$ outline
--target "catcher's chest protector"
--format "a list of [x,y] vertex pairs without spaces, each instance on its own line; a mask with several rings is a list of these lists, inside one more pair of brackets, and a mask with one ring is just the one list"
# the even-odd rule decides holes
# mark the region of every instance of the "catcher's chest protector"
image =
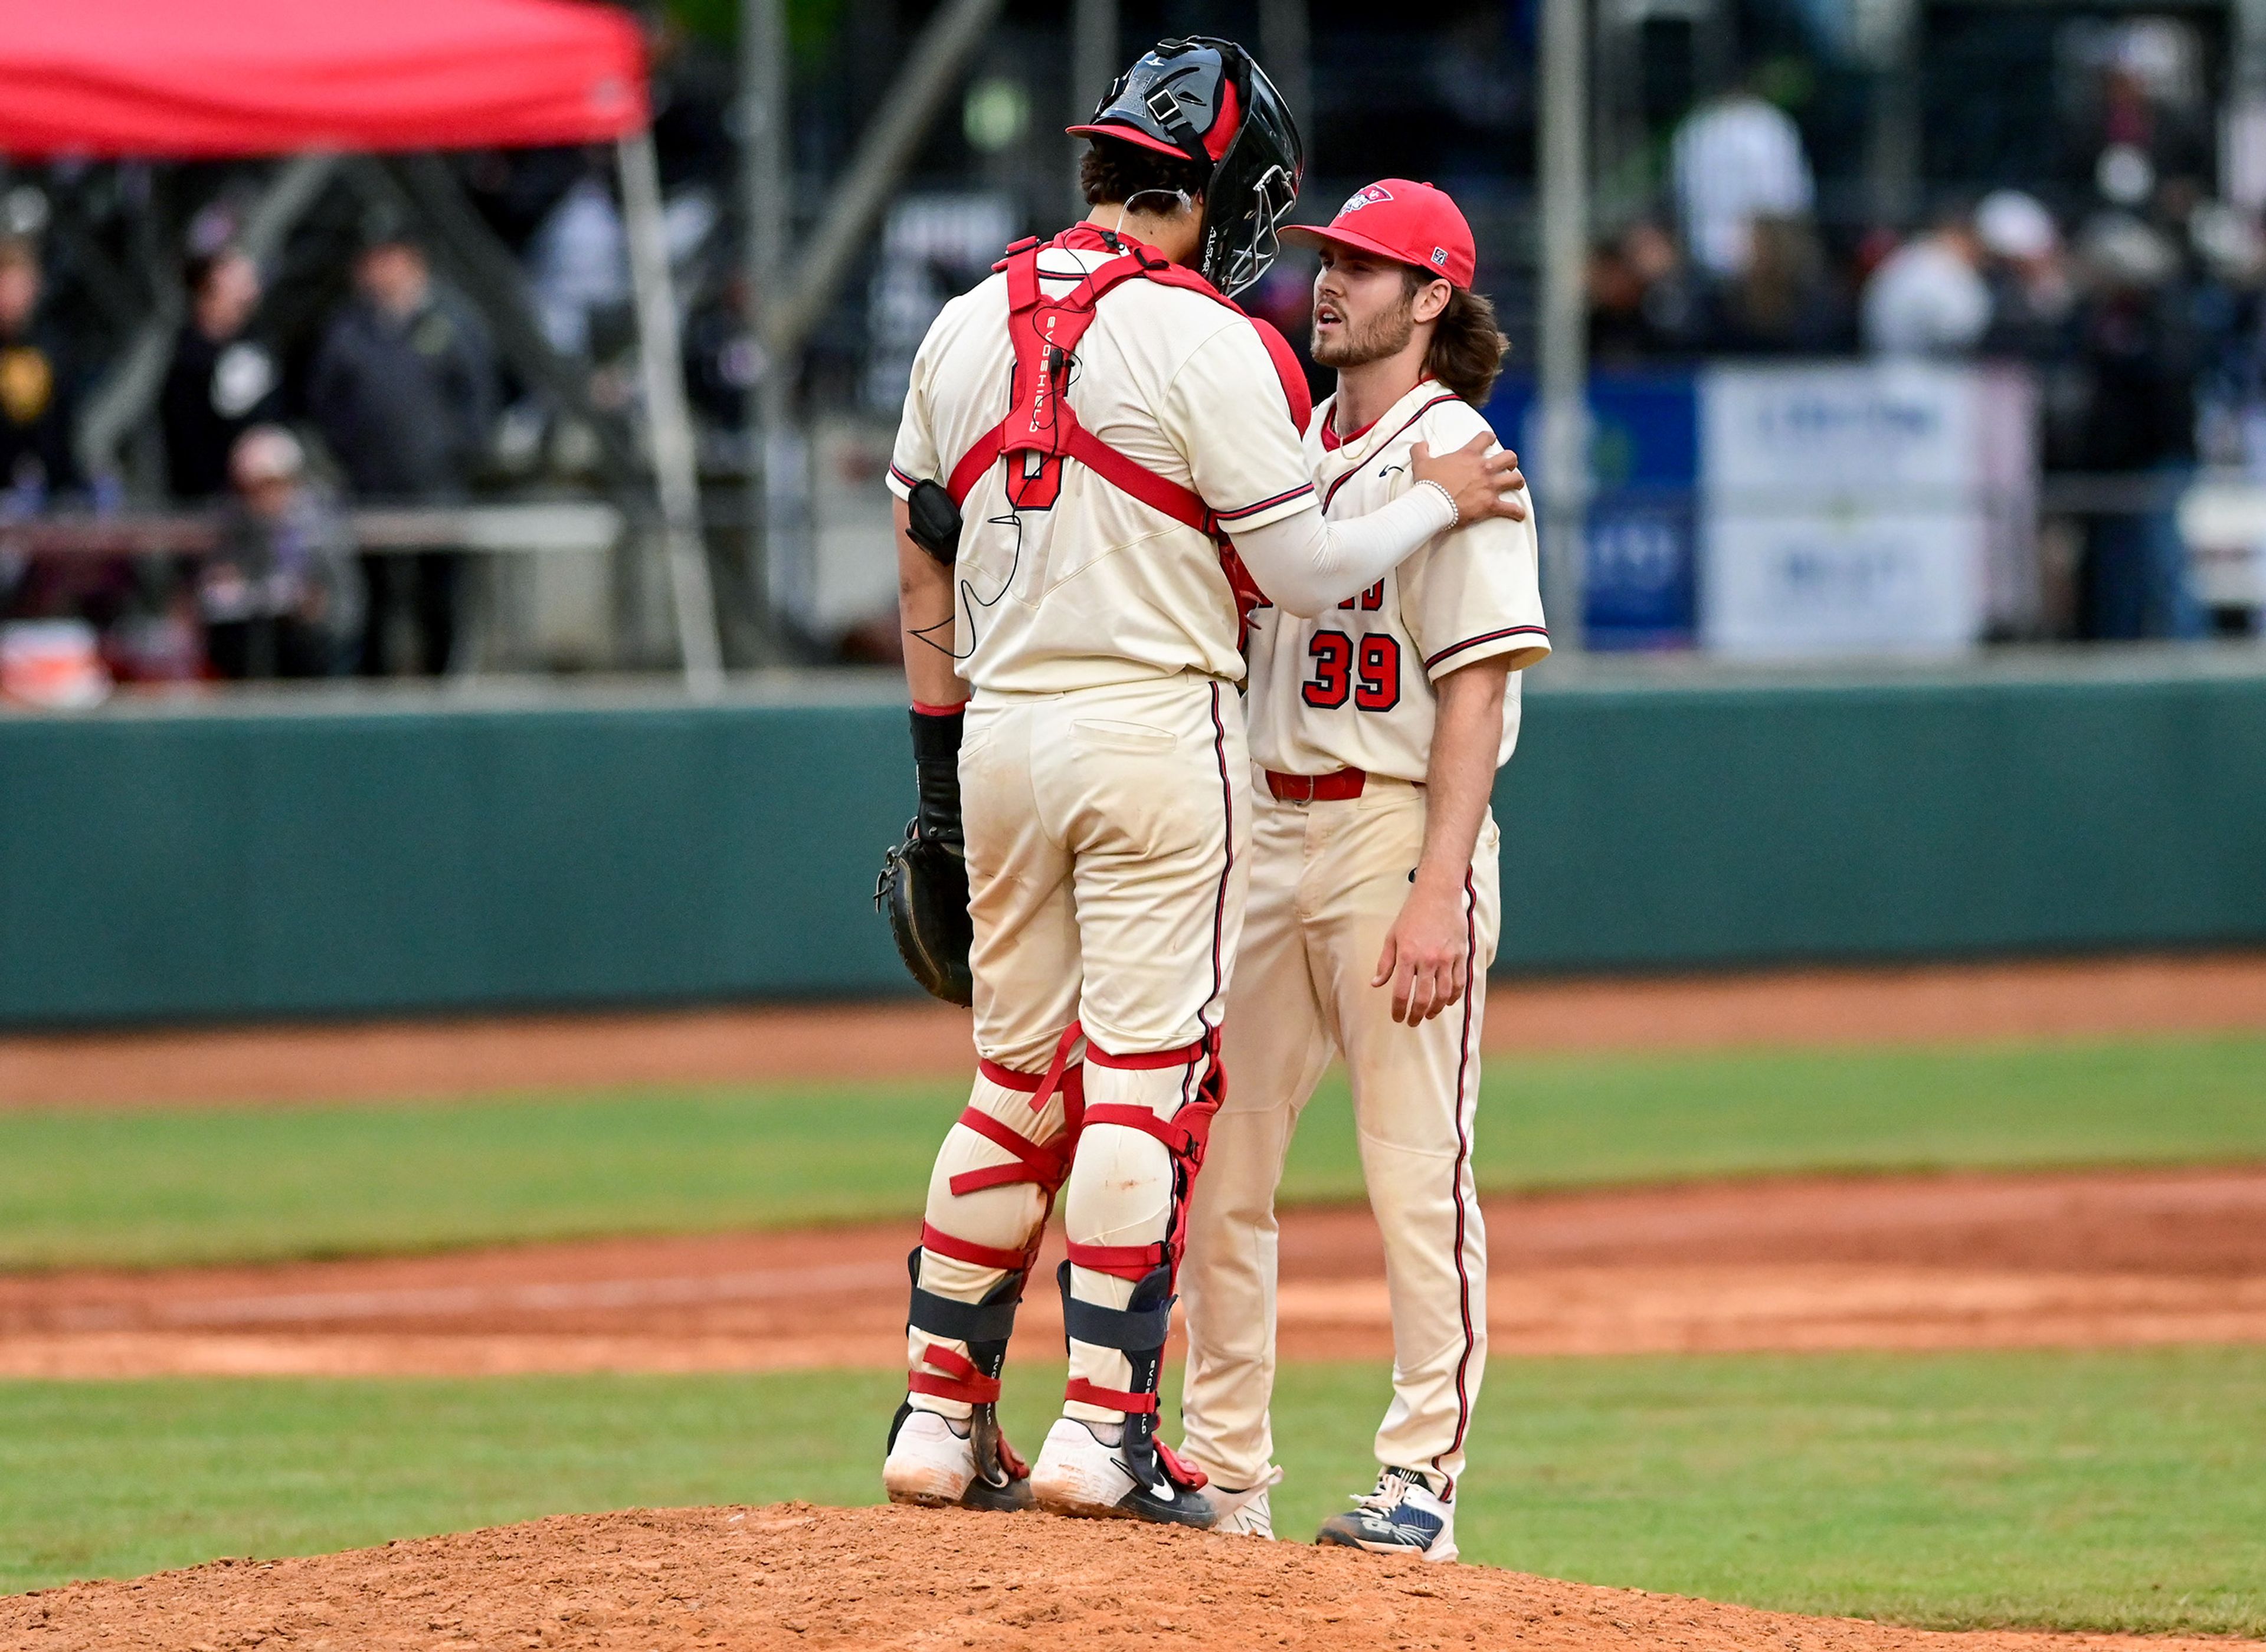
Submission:
[[[997,461],[1007,463],[1006,492],[1012,507],[1042,508],[1052,504],[1060,491],[1063,464],[1079,462],[1119,490],[1225,545],[1215,515],[1195,492],[1137,463],[1084,428],[1064,394],[1076,351],[1103,297],[1129,280],[1142,279],[1189,290],[1244,313],[1201,276],[1092,224],[1079,224],[1045,244],[1033,238],[1017,243],[996,268],[1006,273],[1013,363],[1009,413],[954,464],[947,485],[954,503],[961,503]],[[1108,251],[1117,255],[1087,274],[1059,298],[1046,296],[1039,267],[1040,252],[1048,245],[1078,251]],[[1310,403],[1304,376],[1279,333],[1255,322],[1282,380],[1292,414],[1303,431]]]

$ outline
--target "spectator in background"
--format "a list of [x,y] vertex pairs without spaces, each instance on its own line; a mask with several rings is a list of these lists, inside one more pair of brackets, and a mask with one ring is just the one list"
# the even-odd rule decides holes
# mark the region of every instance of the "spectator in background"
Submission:
[[1976,209],[1975,236],[1985,258],[1985,275],[1991,296],[1991,318],[1980,347],[1985,354],[2043,363],[2065,352],[2076,294],[2058,230],[2049,210],[2034,197],[2020,190],[2002,189],[1985,196]]
[[632,300],[626,235],[621,215],[596,167],[588,164],[536,230],[527,250],[529,277],[541,325],[553,348],[570,357],[586,358],[591,355],[593,312],[625,309]]
[[1823,251],[1814,230],[1806,220],[1759,216],[1750,226],[1751,257],[1743,272],[1714,289],[1707,333],[1709,348],[1727,353],[1755,355],[1821,354],[1846,347],[1846,306],[1827,274]]
[[1790,116],[1743,84],[1727,96],[1704,104],[1685,118],[1673,136],[1670,160],[1675,202],[1685,241],[1700,272],[1717,281],[1743,275],[1753,253],[1751,228],[1758,217],[1807,219],[1815,213],[1815,182],[1798,128]]
[[2196,454],[2197,392],[2200,365],[2191,307],[2178,252],[2156,229],[2125,213],[2103,213],[2086,226],[2080,250],[2091,291],[2080,314],[2078,330],[2088,393],[2080,460],[2089,471],[2150,478],[2140,508],[2091,518],[2079,578],[2080,635],[2103,640],[2199,636],[2206,618],[2193,587],[2175,508],[2192,474]]
[[712,298],[694,307],[686,320],[683,345],[687,387],[691,404],[723,430],[737,432],[747,427],[750,393],[761,376],[764,358],[749,318],[751,287],[743,273],[736,269],[728,273]]
[[306,678],[343,676],[354,669],[362,636],[365,596],[350,532],[336,509],[306,478],[303,450],[295,436],[277,425],[258,425],[245,431],[232,448],[229,469],[236,496],[225,516],[220,545],[202,565],[198,596],[208,662],[220,675],[230,679]]
[[35,245],[21,237],[0,237],[0,493],[10,500],[0,510],[36,511],[78,479],[71,443],[75,384],[67,355],[40,314],[42,270]]
[[1656,223],[1640,219],[1593,253],[1589,271],[1590,355],[1601,365],[1626,364],[1690,352],[1698,341],[1701,310],[1674,238]]
[[1861,298],[1861,326],[1864,347],[1871,355],[1910,356],[1959,356],[1972,353],[1981,342],[1992,318],[1992,296],[1981,272],[1984,253],[1967,214],[1956,211],[1944,214],[1931,230],[1904,244],[1884,259],[1868,281]]
[[[485,451],[497,398],[493,358],[486,333],[469,307],[434,282],[423,250],[399,234],[384,234],[367,245],[355,266],[356,295],[332,321],[317,354],[309,386],[310,410],[359,500],[439,503],[462,498]],[[440,551],[363,559],[371,596],[362,668],[371,675],[444,672],[453,654],[461,552]]]
[[280,375],[274,357],[264,344],[247,336],[247,328],[262,296],[261,278],[256,264],[242,252],[228,248],[188,260],[185,274],[192,308],[179,336],[160,397],[159,411],[171,493],[183,501],[201,501],[223,494],[230,485],[230,459],[238,438],[253,424],[272,422],[280,413]]

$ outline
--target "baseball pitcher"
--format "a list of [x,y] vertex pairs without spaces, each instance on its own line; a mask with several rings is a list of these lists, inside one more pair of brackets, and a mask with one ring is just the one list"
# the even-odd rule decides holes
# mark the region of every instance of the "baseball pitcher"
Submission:
[[[909,965],[936,993],[971,1004],[979,1073],[935,1164],[910,1283],[908,1398],[892,1424],[883,1479],[893,1501],[1210,1524],[1214,1508],[1156,1431],[1159,1378],[1191,1190],[1224,1085],[1218,1028],[1242,922],[1253,799],[1240,705],[1239,564],[1284,611],[1317,614],[1375,582],[1452,523],[1517,508],[1511,461],[1486,449],[1411,457],[1412,482],[1369,516],[1324,518],[1299,442],[1306,398],[1286,347],[1231,303],[1269,263],[1302,171],[1297,131],[1267,77],[1232,42],[1202,38],[1163,42],[1118,81],[1088,124],[1081,182],[1093,215],[1050,241],[1012,246],[992,278],[946,307],[918,351],[892,466],[920,812],[883,877]],[[1064,1409],[1029,1471],[998,1431],[995,1410],[1010,1334],[1046,1218],[1062,1195],[1070,1259],[1059,1272],[1071,1356]]]
[[[1385,1239],[1394,1345],[1393,1396],[1375,1444],[1382,1471],[1374,1489],[1322,1526],[1319,1541],[1452,1561],[1454,1494],[1485,1359],[1485,1239],[1470,1169],[1485,972],[1498,941],[1498,833],[1488,803],[1497,768],[1510,757],[1518,723],[1518,673],[1548,652],[1531,523],[1496,518],[1436,533],[1370,588],[1312,618],[1261,607],[1249,627],[1249,745],[1257,768],[1247,915],[1227,1021],[1226,1055],[1238,1083],[1213,1121],[1206,1171],[1189,1214],[1185,1457],[1208,1476],[1220,1528],[1269,1535],[1277,1234],[1274,1194],[1300,1112],[1334,1055],[1349,1063],[1364,1179]],[[1491,435],[1480,413],[1504,348],[1487,300],[1473,293],[1474,245],[1464,216],[1443,191],[1391,178],[1355,194],[1326,230],[1283,230],[1320,248],[1312,333],[1313,358],[1339,370],[1337,392],[1313,413],[1305,452],[1327,515],[1355,517],[1409,496],[1413,455]]]

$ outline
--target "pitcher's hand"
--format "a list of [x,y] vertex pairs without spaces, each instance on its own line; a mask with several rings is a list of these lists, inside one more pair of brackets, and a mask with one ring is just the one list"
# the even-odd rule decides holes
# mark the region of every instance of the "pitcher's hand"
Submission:
[[1372,982],[1373,988],[1392,984],[1393,1020],[1413,1027],[1455,1005],[1466,989],[1466,970],[1469,939],[1460,890],[1451,886],[1441,890],[1422,884],[1412,888],[1384,944]]

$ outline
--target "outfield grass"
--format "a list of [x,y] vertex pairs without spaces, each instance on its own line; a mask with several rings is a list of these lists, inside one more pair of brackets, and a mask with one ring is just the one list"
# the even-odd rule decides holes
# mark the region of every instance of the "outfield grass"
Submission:
[[[866,1084],[735,1090],[656,1090],[443,1103],[194,1110],[0,1112],[0,1268],[230,1261],[394,1251],[596,1234],[706,1231],[917,1215],[936,1143],[965,1097],[960,1084]],[[2221,1161],[2266,1158],[2266,1035],[1820,1051],[1496,1057],[1488,1065],[1476,1156],[1481,1184],[1495,1189],[1804,1171]],[[1301,1131],[1285,1186],[1294,1201],[1356,1197],[1361,1186],[1343,1084],[1333,1079]]]
[[[1467,1558],[1553,1575],[1807,1612],[1859,1614],[1939,1626],[2001,1625],[2266,1634],[2266,1349],[2047,1355],[1727,1356],[1495,1363],[1479,1414],[1458,1529]],[[788,1498],[849,1504],[875,1500],[882,1428],[901,1388],[893,1372],[386,1382],[218,1380],[0,1385],[0,1589],[18,1590],[87,1575],[131,1575],[227,1553],[313,1553],[565,1510]],[[1366,1442],[1387,1390],[1382,1366],[1290,1367],[1276,1412],[1288,1483],[1276,1493],[1279,1531],[1302,1535],[1372,1474]],[[1039,1439],[1061,1372],[1027,1365],[1010,1377],[1010,1430],[1029,1448]]]

